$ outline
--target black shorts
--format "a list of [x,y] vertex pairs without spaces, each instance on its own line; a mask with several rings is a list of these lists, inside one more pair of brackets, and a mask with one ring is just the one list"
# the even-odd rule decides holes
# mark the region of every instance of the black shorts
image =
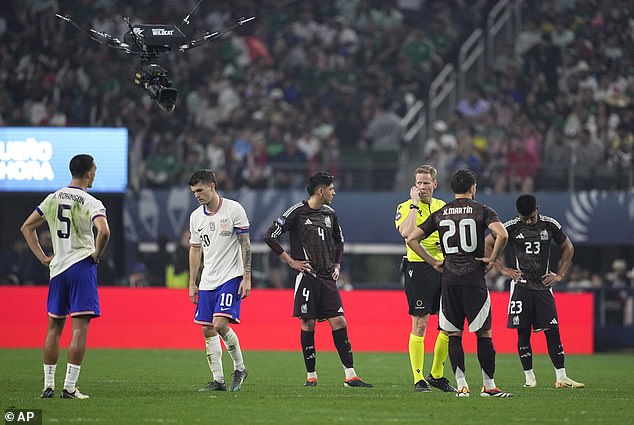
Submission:
[[[443,283],[441,290],[441,295],[439,319],[439,328],[447,332],[458,331],[462,331],[465,317],[467,320],[470,333],[480,330],[487,330],[491,329],[491,301],[488,289],[484,285],[484,279],[481,271],[476,270],[469,274],[472,282],[477,283],[482,277],[482,284],[478,285],[448,285]],[[443,273],[443,280],[451,277],[444,274],[449,272],[446,269]],[[467,281],[469,276],[464,276]]]
[[315,277],[310,274],[305,274],[299,273],[295,282],[294,307],[293,316],[303,319],[316,319],[322,321],[330,318],[344,315],[341,297],[334,280]]
[[404,276],[404,283],[405,291],[409,308],[409,314],[413,316],[423,316],[429,314],[438,314],[440,302],[441,273],[437,271],[427,262],[408,262]]
[[507,327],[518,329],[529,329],[533,328],[534,331],[550,328],[558,326],[558,319],[554,297],[552,291],[548,290],[536,290],[530,289],[523,285],[512,282],[510,292]]

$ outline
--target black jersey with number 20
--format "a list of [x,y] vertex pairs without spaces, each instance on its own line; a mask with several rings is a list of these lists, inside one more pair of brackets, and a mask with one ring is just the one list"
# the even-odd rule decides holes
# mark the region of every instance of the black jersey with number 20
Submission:
[[[471,199],[463,198],[458,198],[436,211],[423,223],[419,226],[428,236],[436,230],[439,232],[441,247],[445,257],[444,268],[454,275],[461,276],[466,275],[476,270],[484,270],[484,263],[476,259],[484,256],[485,243],[484,243],[485,233],[491,223],[500,221],[497,213],[492,209]],[[443,279],[443,284],[453,284],[446,279]],[[461,286],[468,282],[460,282]]]

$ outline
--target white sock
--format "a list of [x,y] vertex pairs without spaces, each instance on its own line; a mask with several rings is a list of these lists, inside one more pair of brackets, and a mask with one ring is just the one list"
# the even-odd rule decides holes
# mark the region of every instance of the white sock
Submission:
[[565,368],[560,368],[562,369],[555,369],[556,375],[556,380],[560,382],[564,380],[567,376],[566,373]]
[[457,386],[458,391],[464,387],[465,387],[469,388],[466,379],[464,372],[459,368],[457,368],[455,374]]
[[76,385],[79,375],[81,367],[80,365],[73,364],[67,363],[67,370],[65,379],[64,384],[64,389],[70,393],[74,393],[76,389]]
[[55,382],[56,364],[50,365],[45,364],[43,365],[44,371],[44,389],[48,388],[55,389]]
[[245,369],[242,353],[240,347],[238,338],[235,332],[230,328],[228,332],[222,337],[228,352],[232,359],[234,364],[234,370],[244,371]]
[[355,372],[354,368],[348,368],[344,367],[345,375],[345,379],[348,380],[357,376],[356,372]]
[[496,386],[493,378],[489,377],[482,369],[483,384],[484,388],[488,390],[496,388]]
[[317,379],[317,373],[315,372],[307,372],[307,380],[310,379]]
[[221,383],[225,382],[224,374],[222,366],[222,348],[220,342],[220,338],[218,335],[212,336],[214,337],[205,338],[206,350],[206,354],[207,360],[212,376],[213,380]]
[[525,379],[527,383],[532,382],[536,382],[536,377],[533,369],[529,369],[531,370],[524,370],[525,375]]

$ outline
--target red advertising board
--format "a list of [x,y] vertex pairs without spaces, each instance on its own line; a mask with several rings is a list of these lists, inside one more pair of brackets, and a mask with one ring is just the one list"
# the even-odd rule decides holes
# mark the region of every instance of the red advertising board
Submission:
[[[92,348],[175,349],[203,349],[204,343],[199,325],[193,323],[194,305],[190,302],[186,291],[161,288],[135,288],[103,287],[99,289],[102,317],[92,321],[88,337],[88,345]],[[406,298],[401,291],[356,290],[342,293],[350,340],[355,351],[407,352],[411,320],[407,313]],[[235,326],[244,350],[299,350],[299,321],[292,317],[292,290],[255,289],[242,305],[241,324]],[[43,345],[47,322],[46,307],[47,287],[0,286],[0,348],[39,348]],[[566,353],[593,353],[593,294],[556,293],[562,339]],[[492,293],[493,323],[493,335],[496,351],[500,353],[516,353],[516,332],[505,328],[508,293]],[[333,351],[334,347],[327,323],[319,323],[316,335],[317,350]],[[534,353],[547,353],[544,336],[533,337]],[[437,323],[436,316],[431,316],[426,341],[435,341]],[[475,336],[470,334],[463,337],[466,352],[475,352],[476,344]],[[70,336],[70,329],[65,329],[61,345],[67,346]]]

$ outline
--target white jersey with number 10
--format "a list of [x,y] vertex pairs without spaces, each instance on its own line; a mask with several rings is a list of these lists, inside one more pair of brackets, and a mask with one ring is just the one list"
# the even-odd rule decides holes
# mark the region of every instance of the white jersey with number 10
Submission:
[[237,233],[248,232],[249,228],[249,222],[244,208],[236,201],[220,197],[220,206],[215,211],[209,212],[203,204],[190,215],[190,244],[195,247],[201,246],[204,259],[203,268],[199,290],[212,290],[233,278],[244,275],[244,269],[241,248]]

